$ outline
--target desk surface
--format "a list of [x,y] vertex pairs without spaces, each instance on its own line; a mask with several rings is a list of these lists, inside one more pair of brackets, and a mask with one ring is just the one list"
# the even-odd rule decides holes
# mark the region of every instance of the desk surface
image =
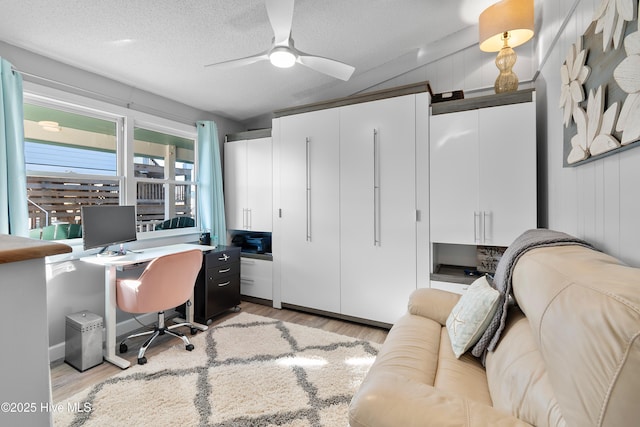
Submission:
[[176,244],[158,247],[147,248],[134,251],[129,251],[126,255],[108,256],[100,256],[94,255],[80,258],[81,261],[102,266],[112,266],[127,265],[146,262],[165,255],[182,252],[194,249],[198,249],[204,251],[214,250],[214,247],[195,244],[183,243],[185,244]]

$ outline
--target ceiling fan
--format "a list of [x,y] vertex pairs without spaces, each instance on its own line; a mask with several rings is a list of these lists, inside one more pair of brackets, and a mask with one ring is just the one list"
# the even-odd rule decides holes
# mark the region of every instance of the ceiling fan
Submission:
[[230,68],[247,65],[260,61],[268,60],[276,67],[287,68],[299,63],[314,70],[345,81],[349,80],[355,69],[354,67],[332,59],[307,54],[295,48],[291,33],[294,4],[294,0],[265,0],[267,12],[274,34],[272,46],[269,50],[252,56],[216,63],[205,65],[205,67]]

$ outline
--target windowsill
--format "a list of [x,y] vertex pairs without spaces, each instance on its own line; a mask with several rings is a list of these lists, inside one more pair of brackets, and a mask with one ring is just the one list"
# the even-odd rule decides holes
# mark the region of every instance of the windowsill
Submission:
[[[189,228],[181,228],[177,229],[142,232],[137,233],[137,240],[125,244],[125,249],[134,250],[177,243],[187,243],[197,241],[201,231],[195,227]],[[71,247],[73,251],[65,254],[50,256],[45,258],[46,264],[52,264],[61,262],[70,261],[97,254],[100,250],[99,248],[84,250],[82,238],[74,239],[56,240],[50,242],[63,243]]]

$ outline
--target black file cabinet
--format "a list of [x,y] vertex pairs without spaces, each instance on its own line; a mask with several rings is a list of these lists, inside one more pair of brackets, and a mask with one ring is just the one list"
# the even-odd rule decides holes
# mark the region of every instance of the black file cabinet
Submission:
[[203,267],[198,276],[194,290],[194,320],[199,323],[205,324],[214,317],[240,304],[240,247],[220,246],[203,253]]

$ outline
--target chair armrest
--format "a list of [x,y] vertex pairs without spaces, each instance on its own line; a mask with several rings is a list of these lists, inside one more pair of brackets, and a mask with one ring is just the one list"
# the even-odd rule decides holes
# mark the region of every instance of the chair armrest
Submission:
[[444,326],[446,325],[446,321],[451,311],[462,295],[442,290],[431,288],[422,288],[414,291],[409,298],[408,310],[411,314],[418,315],[434,320]]
[[426,384],[396,375],[377,372],[374,378],[367,378],[349,405],[349,421],[351,427],[440,427],[445,426],[482,427],[496,426],[507,427],[531,427],[529,424],[492,407],[464,397],[456,393],[439,390]]

